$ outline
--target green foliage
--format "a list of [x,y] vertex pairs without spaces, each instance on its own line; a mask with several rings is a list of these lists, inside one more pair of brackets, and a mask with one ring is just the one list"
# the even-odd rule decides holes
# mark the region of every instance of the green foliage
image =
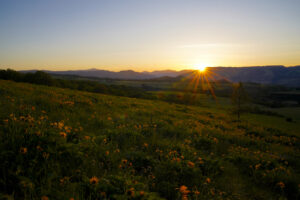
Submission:
[[99,83],[94,81],[80,80],[75,80],[55,79],[49,74],[42,71],[37,71],[33,73],[22,73],[9,69],[5,70],[0,70],[0,79],[8,80],[12,80],[18,82],[24,82],[41,85],[53,86],[61,88],[66,88],[97,93],[107,94],[119,96],[123,96],[139,98],[144,98],[151,99],[154,97],[143,90],[138,88],[134,88],[122,85],[107,85]]
[[[39,199],[43,198],[59,199],[182,199],[185,195],[189,199],[299,199],[299,166],[299,135],[295,132],[286,132],[282,129],[266,127],[263,123],[257,124],[246,122],[234,123],[232,117],[223,110],[188,106],[163,102],[105,95],[37,85],[0,80],[0,199]],[[277,117],[283,123],[287,123],[283,117]]]

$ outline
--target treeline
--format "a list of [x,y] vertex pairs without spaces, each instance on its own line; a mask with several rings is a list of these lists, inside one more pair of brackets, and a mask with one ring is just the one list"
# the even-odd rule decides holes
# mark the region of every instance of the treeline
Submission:
[[41,71],[37,71],[33,73],[21,73],[10,69],[5,70],[0,70],[0,79],[16,81],[17,82],[23,82],[40,85],[52,86],[62,88],[66,88],[83,91],[113,95],[118,96],[123,96],[136,98],[149,99],[154,100],[154,99],[163,101],[171,103],[183,104],[188,105],[202,105],[198,95],[194,93],[188,91],[182,92],[170,92],[162,91],[158,93],[153,93],[148,91],[144,88],[133,87],[122,85],[109,85],[100,83],[95,81],[83,80],[71,80],[59,78],[55,78],[49,74],[45,72]]
[[16,81],[17,82],[23,82],[35,84],[40,85],[52,86],[62,88],[66,88],[83,91],[106,94],[121,96],[150,99],[154,98],[153,95],[139,88],[135,88],[127,86],[121,85],[107,85],[99,83],[94,81],[80,80],[72,80],[58,79],[54,78],[49,74],[42,71],[37,71],[33,73],[21,73],[10,69],[5,70],[0,70],[0,79]]
[[[159,88],[153,89],[154,88],[149,89],[150,86],[142,84],[142,87],[137,87],[122,85],[101,83],[96,81],[88,80],[68,79],[65,77],[57,78],[43,71],[37,71],[33,73],[23,73],[10,69],[5,70],[0,70],[0,79],[11,80],[18,82],[25,82],[34,84],[52,86],[62,88],[66,88],[83,91],[113,95],[155,100],[154,99],[172,103],[203,106],[197,94],[184,87],[188,83],[181,83],[180,88],[166,89]],[[258,104],[273,108],[283,107],[286,106],[283,101],[284,100],[270,94],[278,94],[283,91],[288,91],[288,88],[279,86],[262,86],[258,84],[245,83],[245,88],[252,102]],[[221,88],[212,83],[214,94],[218,97],[232,97],[233,88],[233,84],[229,83],[225,83]],[[207,96],[213,97],[209,91],[202,91],[199,87],[197,93],[207,94]],[[293,106],[300,106],[298,95],[296,100],[295,96],[290,95],[289,101],[298,101],[298,105]],[[158,91],[155,93],[152,91]]]

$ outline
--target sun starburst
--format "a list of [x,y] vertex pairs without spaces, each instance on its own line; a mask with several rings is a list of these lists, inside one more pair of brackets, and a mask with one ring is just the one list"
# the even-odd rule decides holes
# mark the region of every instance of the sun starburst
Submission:
[[205,72],[207,66],[204,64],[198,64],[194,66],[194,69],[198,70],[200,72]]

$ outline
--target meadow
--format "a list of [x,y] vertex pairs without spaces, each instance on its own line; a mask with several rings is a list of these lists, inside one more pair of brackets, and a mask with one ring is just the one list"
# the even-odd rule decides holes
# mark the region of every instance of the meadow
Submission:
[[[199,105],[186,105],[159,101],[106,95],[74,90],[0,80],[0,199],[40,199],[44,200],[59,199],[173,199],[177,200],[200,199],[299,199],[300,195],[300,128],[299,117],[289,123],[284,117],[251,113],[243,115],[240,122],[228,110],[229,100],[221,97],[217,104],[205,97],[199,99]],[[279,111],[286,114],[293,113],[285,108]]]

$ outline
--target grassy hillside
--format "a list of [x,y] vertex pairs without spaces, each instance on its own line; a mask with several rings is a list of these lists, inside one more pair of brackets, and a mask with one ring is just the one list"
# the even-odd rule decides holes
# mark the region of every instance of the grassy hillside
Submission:
[[[221,108],[188,106],[155,101],[105,95],[0,80],[0,199],[150,199],[294,199],[298,199],[300,194],[300,148],[299,137],[300,123],[287,123],[283,117],[250,114],[243,117],[243,121],[238,123],[230,114]],[[272,119],[276,125],[272,126]]]

